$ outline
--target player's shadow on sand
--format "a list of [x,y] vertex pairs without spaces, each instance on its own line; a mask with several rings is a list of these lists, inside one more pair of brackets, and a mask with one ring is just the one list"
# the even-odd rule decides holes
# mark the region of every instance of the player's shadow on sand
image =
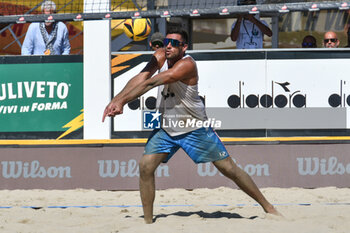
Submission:
[[212,218],[216,218],[241,219],[251,219],[251,220],[256,218],[259,216],[254,216],[247,218],[240,215],[236,213],[234,213],[218,211],[211,213],[209,213],[201,211],[191,212],[179,211],[174,213],[168,214],[160,214],[155,216],[154,221],[154,223],[157,219],[161,218],[165,218],[170,216],[174,216],[187,217],[193,215],[197,215],[202,218],[206,218],[210,219]]

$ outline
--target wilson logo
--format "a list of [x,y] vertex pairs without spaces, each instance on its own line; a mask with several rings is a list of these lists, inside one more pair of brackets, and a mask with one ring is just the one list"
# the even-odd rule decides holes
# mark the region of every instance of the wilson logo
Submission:
[[338,161],[337,157],[331,156],[333,157],[331,157],[327,159],[321,159],[317,157],[309,157],[305,158],[301,157],[297,158],[298,166],[298,170],[299,174],[304,176],[307,175],[315,175],[318,173],[322,175],[334,175],[336,174],[341,175],[346,174],[344,173],[350,174],[350,163],[346,164],[339,162]]
[[[269,167],[269,165],[267,164],[248,164],[243,167],[242,165],[238,164],[236,165],[238,166],[251,176],[255,175],[256,176],[270,176]],[[202,164],[198,164],[197,171],[198,175],[202,177],[207,176],[214,176],[218,174],[221,174],[219,175],[224,176],[210,163],[206,163]]]
[[31,162],[13,161],[1,161],[2,167],[2,176],[7,179],[14,178],[12,179],[23,178],[71,178],[71,169],[69,166],[63,167],[59,167],[51,166],[47,168],[43,166],[41,166],[38,160],[35,160]]
[[[105,178],[113,178],[119,176],[124,178],[127,177],[139,177],[139,167],[137,161],[133,159],[132,159],[128,161],[110,160],[98,160],[99,168],[99,176]],[[162,165],[157,168],[157,169],[155,173],[157,177],[169,177],[169,169],[167,165]]]

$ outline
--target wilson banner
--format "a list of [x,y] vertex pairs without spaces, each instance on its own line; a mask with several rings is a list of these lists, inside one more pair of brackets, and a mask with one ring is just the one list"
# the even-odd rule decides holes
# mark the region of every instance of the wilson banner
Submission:
[[[12,148],[0,148],[1,159],[0,164],[0,189],[67,189],[84,188],[102,190],[137,190],[139,179],[139,161],[143,152],[143,145],[137,146],[110,146],[101,144],[97,146],[83,146],[65,147],[61,145],[48,147]],[[276,145],[226,145],[228,151],[237,164],[252,177],[259,187],[296,187],[311,188],[328,186],[343,187],[349,187],[350,173],[350,162],[348,154],[350,144],[299,144],[295,145],[287,144],[278,144]],[[197,188],[214,188],[222,186],[237,188],[235,184],[219,172],[212,163],[196,164],[180,149],[168,163],[162,164],[158,167],[155,173],[157,189],[178,188],[192,189]]]

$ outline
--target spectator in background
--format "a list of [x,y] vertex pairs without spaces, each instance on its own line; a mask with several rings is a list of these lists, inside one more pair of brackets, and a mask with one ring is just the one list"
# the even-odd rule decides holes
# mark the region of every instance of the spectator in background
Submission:
[[317,48],[317,45],[316,38],[311,35],[308,35],[304,37],[302,44],[302,48]]
[[337,37],[337,34],[336,33],[332,31],[329,31],[324,34],[324,47],[327,48],[338,48],[340,42]]
[[[22,55],[66,55],[70,53],[71,46],[70,45],[68,35],[68,30],[66,26],[63,22],[42,22],[38,23],[32,23],[28,28],[27,33],[22,46]],[[49,15],[55,13],[56,9],[56,4],[52,1],[46,1],[41,4],[41,9],[43,13]]]
[[[230,36],[232,41],[236,41],[236,45],[237,49],[256,49],[263,48],[263,38],[265,34],[270,37],[272,36],[272,32],[265,20],[261,20],[258,14],[252,15],[254,14],[248,14],[246,15],[239,15],[237,21],[233,23]],[[253,0],[242,0],[238,2],[238,5],[255,5],[257,1]]]
[[350,25],[348,25],[347,32],[347,41],[348,41],[346,46],[344,47],[349,48],[350,48]]
[[149,44],[152,50],[154,51],[158,49],[159,48],[160,48],[164,47],[164,43],[163,42],[164,38],[165,38],[163,34],[159,32],[154,32],[156,33],[152,34]]

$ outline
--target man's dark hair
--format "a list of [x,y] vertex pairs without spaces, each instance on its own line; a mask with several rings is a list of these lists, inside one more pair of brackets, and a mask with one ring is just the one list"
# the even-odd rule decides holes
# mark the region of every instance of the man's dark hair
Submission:
[[167,32],[167,34],[180,34],[183,40],[185,41],[182,41],[186,44],[188,44],[188,33],[184,30],[180,28],[170,28]]

